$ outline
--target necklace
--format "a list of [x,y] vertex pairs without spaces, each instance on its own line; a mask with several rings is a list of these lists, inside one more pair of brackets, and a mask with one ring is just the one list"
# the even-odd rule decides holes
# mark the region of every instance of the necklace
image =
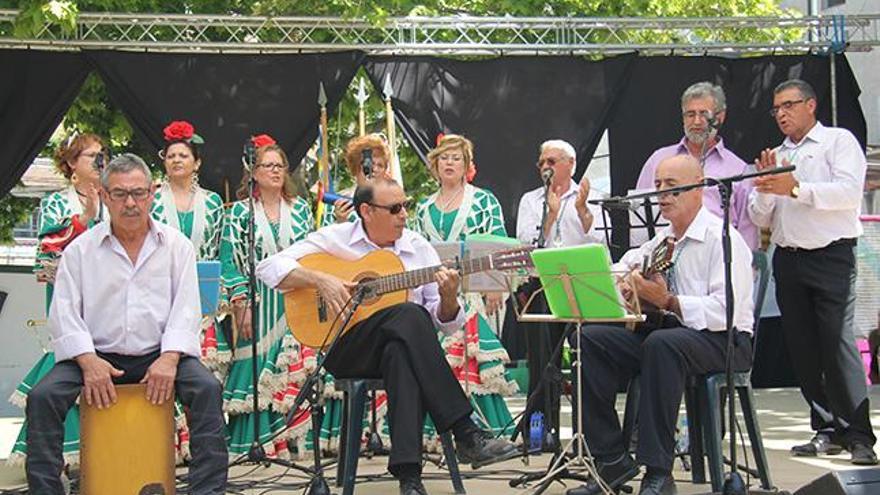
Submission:
[[[454,202],[460,197],[465,188],[461,187],[448,199],[443,203],[441,207],[437,207],[440,214],[439,229],[443,235],[447,235],[451,229],[457,215],[457,209],[450,211],[450,209]],[[451,219],[451,223],[447,226],[447,217]]]

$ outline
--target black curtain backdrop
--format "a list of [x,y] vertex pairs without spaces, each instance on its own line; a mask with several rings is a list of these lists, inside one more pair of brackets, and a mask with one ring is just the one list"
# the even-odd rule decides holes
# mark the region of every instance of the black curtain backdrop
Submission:
[[[752,162],[762,149],[777,146],[784,139],[770,113],[775,86],[787,79],[799,78],[808,82],[815,88],[819,100],[818,117],[825,125],[831,125],[830,84],[830,58],[823,56],[806,55],[802,56],[774,56],[733,59],[717,57],[640,57],[621,89],[622,93],[608,125],[611,157],[611,179],[613,195],[621,195],[634,186],[645,161],[657,148],[678,142],[683,137],[680,96],[688,86],[698,81],[709,81],[722,86],[727,97],[727,119],[720,131],[726,146],[748,163]],[[866,124],[858,99],[860,90],[845,56],[837,56],[838,125],[852,131],[864,147],[866,140]],[[618,257],[628,244],[628,219],[624,212],[614,216],[614,242],[619,248],[613,250]]]
[[0,182],[0,197],[5,196],[17,183],[34,159],[44,148],[50,137],[61,121],[71,103],[78,93],[89,71],[88,65],[78,54],[70,53],[24,50],[0,50],[0,133],[4,138],[4,146],[0,147],[0,169],[3,173]]
[[477,173],[474,183],[492,190],[502,203],[509,236],[515,235],[515,217],[519,199],[523,193],[541,185],[535,166],[539,154],[538,146],[547,139],[565,139],[576,148],[579,164],[576,177],[580,177],[593,154],[604,130],[606,120],[630,64],[636,60],[636,56],[621,56],[594,63],[578,57],[513,57],[474,61],[460,61],[434,57],[367,57],[365,67],[375,87],[380,91],[388,73],[394,92],[393,102],[396,120],[409,142],[423,159],[435,145],[438,132],[463,134],[474,142]]
[[[226,179],[233,195],[242,175],[241,157],[244,144],[251,135],[267,133],[273,136],[286,151],[292,166],[298,165],[318,135],[319,111],[318,100],[319,83],[323,82],[328,99],[327,109],[331,114],[362,62],[363,54],[357,51],[302,55],[184,54],[135,53],[111,51],[90,51],[85,53],[103,78],[113,99],[128,117],[146,148],[158,150],[164,145],[162,130],[171,120],[188,120],[205,140],[200,177],[203,186],[222,194]],[[158,156],[144,157],[154,163],[159,163]]]

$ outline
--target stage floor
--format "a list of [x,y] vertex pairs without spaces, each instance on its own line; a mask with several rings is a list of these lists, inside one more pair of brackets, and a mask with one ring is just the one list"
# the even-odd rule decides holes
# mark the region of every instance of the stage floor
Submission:
[[[756,391],[757,408],[765,445],[769,458],[772,482],[779,488],[792,491],[830,470],[859,469],[849,464],[847,454],[831,457],[809,458],[792,458],[787,451],[793,444],[803,442],[811,436],[808,413],[800,393],[795,389],[767,389]],[[268,493],[302,493],[303,478],[279,468],[250,467],[235,467],[230,473],[230,492],[252,495]],[[515,471],[534,471],[546,466],[550,459],[550,455],[531,456],[529,466],[524,466],[519,459],[474,471],[467,468],[463,470],[465,488],[470,494],[501,493],[528,493],[522,490],[509,488],[508,481],[517,475]],[[432,494],[453,494],[453,488],[445,472],[437,469],[429,463],[425,473],[427,491]],[[397,493],[397,483],[386,474],[377,481],[365,479],[357,484],[356,493],[362,495]],[[7,454],[17,434],[21,418],[2,418],[0,422],[0,453]],[[680,462],[676,462],[675,472],[679,493],[684,495],[710,492],[709,484],[695,485],[690,482],[690,473],[683,470]],[[4,466],[0,467],[0,489],[17,488],[24,484],[24,468]],[[360,459],[358,475],[383,475],[387,458]],[[870,388],[872,419],[876,432],[880,437],[880,386]],[[509,400],[512,411],[521,410],[525,399],[518,397]],[[562,495],[567,487],[557,483],[544,493]],[[570,408],[564,407],[563,422],[570,426]],[[328,475],[335,476],[335,466],[328,469]],[[333,493],[340,493],[341,489],[333,486],[330,478]],[[563,436],[570,436],[571,430],[566,426]],[[632,483],[637,494],[638,481]],[[575,486],[575,482],[567,482],[569,487]],[[757,480],[752,479],[753,484],[757,487]]]

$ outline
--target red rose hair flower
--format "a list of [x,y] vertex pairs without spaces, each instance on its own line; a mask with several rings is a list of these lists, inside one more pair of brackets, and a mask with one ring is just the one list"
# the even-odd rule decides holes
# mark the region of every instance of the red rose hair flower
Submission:
[[204,144],[203,140],[199,135],[195,133],[194,128],[188,121],[173,121],[163,129],[164,138],[166,142],[180,141],[184,141],[196,144]]
[[256,148],[262,147],[264,146],[275,145],[276,141],[272,137],[267,134],[260,134],[251,138],[251,141]]
[[173,121],[167,126],[163,130],[165,141],[184,140],[190,140],[194,134],[194,127],[189,122],[183,121]]

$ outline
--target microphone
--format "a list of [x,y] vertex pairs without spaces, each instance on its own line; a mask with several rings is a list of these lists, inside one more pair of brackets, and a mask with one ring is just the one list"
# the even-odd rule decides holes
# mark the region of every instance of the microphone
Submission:
[[363,150],[362,151],[362,169],[364,176],[368,179],[372,178],[373,172],[373,164],[372,149],[368,148]]
[[707,132],[711,132],[711,130],[718,130],[721,124],[717,117],[716,112],[702,111],[701,114],[707,122]]
[[337,194],[333,192],[324,192],[322,199],[322,202],[328,205],[334,205],[336,201],[341,200],[345,200],[353,202],[353,198],[346,196]]
[[541,173],[541,177],[543,182],[545,186],[549,186],[551,180],[554,174],[554,169],[552,168],[545,168]]
[[634,202],[629,200],[624,197],[617,196],[604,199],[598,199],[588,200],[587,203],[600,206],[610,210],[635,210],[639,205]]
[[243,149],[242,162],[244,167],[249,173],[252,172],[253,167],[255,159],[255,147],[251,139],[248,139]]
[[97,154],[93,163],[93,167],[97,170],[99,171],[103,170],[105,164],[104,163],[104,159],[105,159],[104,155],[103,150]]

